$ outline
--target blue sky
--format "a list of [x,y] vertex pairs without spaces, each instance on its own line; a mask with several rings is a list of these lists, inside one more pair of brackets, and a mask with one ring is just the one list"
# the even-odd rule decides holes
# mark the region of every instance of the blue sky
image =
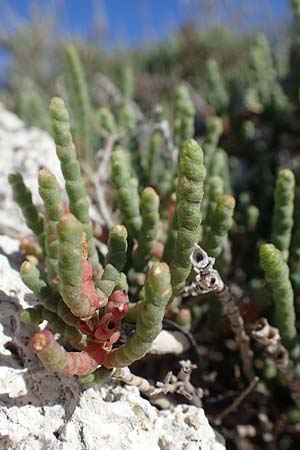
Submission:
[[[262,32],[269,25],[273,26],[280,22],[287,20],[289,12],[289,0],[182,0],[63,0],[64,6],[59,9],[58,20],[63,30],[72,33],[77,33],[87,35],[93,24],[96,10],[95,5],[103,11],[103,16],[107,25],[106,44],[111,47],[122,44],[128,46],[139,46],[146,42],[168,37],[174,29],[186,21],[191,19],[201,24],[208,19],[202,5],[212,2],[216,5],[213,15],[215,21],[228,23],[234,27],[237,23],[245,29],[253,27]],[[28,18],[30,14],[30,6],[33,2],[29,0],[0,0],[0,7],[2,11],[0,19],[0,25],[5,25],[7,17],[3,5],[9,5],[9,8],[21,18]],[[51,0],[41,0],[34,2],[43,8],[52,3]]]

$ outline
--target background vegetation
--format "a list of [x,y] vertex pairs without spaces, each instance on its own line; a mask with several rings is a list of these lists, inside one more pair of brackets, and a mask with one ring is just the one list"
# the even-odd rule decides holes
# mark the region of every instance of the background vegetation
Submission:
[[[96,166],[106,173],[100,161],[104,161],[107,141],[112,137],[130,151],[130,162],[125,161],[128,172],[138,179],[135,186],[125,183],[130,195],[137,195],[144,186],[151,185],[160,196],[161,221],[167,226],[157,240],[164,246],[163,261],[170,262],[169,248],[173,250],[178,224],[170,225],[176,188],[177,152],[185,140],[194,136],[202,144],[207,174],[202,205],[203,223],[201,243],[211,256],[217,257],[216,266],[231,291],[245,323],[245,330],[266,348],[252,342],[255,372],[261,379],[240,408],[222,416],[222,412],[249,384],[240,367],[237,349],[239,341],[234,339],[227,319],[213,294],[186,296],[179,307],[168,310],[167,319],[193,335],[198,367],[191,381],[206,392],[202,403],[212,422],[219,427],[231,449],[297,449],[300,442],[300,419],[293,381],[288,378],[272,352],[253,330],[254,322],[263,316],[277,326],[289,354],[292,377],[299,376],[299,318],[300,284],[299,191],[300,187],[299,156],[300,132],[299,86],[300,52],[300,8],[298,0],[292,0],[290,26],[265,23],[266,35],[255,33],[255,29],[216,24],[212,19],[217,13],[214,2],[205,3],[206,24],[186,23],[167,40],[134,49],[119,48],[112,51],[99,44],[100,38],[71,37],[58,32],[55,15],[42,16],[37,11],[28,23],[19,25],[11,32],[4,27],[0,34],[0,47],[10,56],[2,80],[1,101],[29,124],[51,132],[48,110],[49,101],[55,95],[64,99],[70,111],[72,131],[85,180],[93,203],[100,206],[101,225],[97,235],[102,243],[107,244],[108,230],[119,206],[130,235],[130,211],[124,209],[118,195],[123,186],[117,185],[120,178],[116,168],[122,159],[115,149],[109,170],[113,181],[102,178],[105,200],[110,210],[106,211],[93,181]],[[177,359],[169,357],[156,366],[147,360],[134,364],[133,372],[152,380],[162,379],[167,370],[175,370]],[[141,293],[140,272],[135,261],[134,272],[125,266],[131,299],[139,301]],[[170,156],[168,144],[176,151]],[[185,219],[178,212],[179,223]]]

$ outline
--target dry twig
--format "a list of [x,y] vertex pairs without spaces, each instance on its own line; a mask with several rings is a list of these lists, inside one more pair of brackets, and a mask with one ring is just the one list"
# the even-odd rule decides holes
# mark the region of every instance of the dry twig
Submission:
[[170,393],[176,393],[183,396],[197,406],[199,407],[203,406],[201,400],[203,396],[203,390],[200,388],[195,388],[192,384],[190,380],[191,374],[193,369],[197,367],[194,363],[193,365],[190,360],[183,360],[179,362],[181,368],[179,372],[176,376],[171,372],[168,372],[163,382],[157,382],[156,394],[161,393],[166,395]]
[[101,217],[106,225],[110,228],[113,224],[113,220],[105,199],[105,190],[104,186],[107,179],[108,165],[110,158],[114,145],[118,140],[122,138],[123,133],[111,134],[101,127],[97,126],[96,127],[99,132],[106,140],[105,146],[101,152],[102,153],[102,157],[99,164],[94,176],[94,184],[97,203]]
[[180,361],[181,368],[176,377],[172,372],[168,372],[165,378],[162,382],[157,382],[157,388],[150,384],[148,380],[133,374],[128,367],[117,369],[114,372],[113,377],[127,384],[136,386],[142,394],[148,397],[152,403],[156,404],[164,408],[170,408],[172,404],[165,396],[168,394],[172,394],[176,393],[185,397],[194,404],[199,407],[202,405],[201,400],[203,393],[202,388],[195,388],[190,381],[192,370],[197,367],[188,360],[184,361]]
[[220,425],[224,419],[224,418],[237,409],[244,400],[256,387],[258,383],[259,379],[258,377],[255,377],[248,386],[245,390],[243,390],[237,398],[221,413],[219,414],[215,420],[216,425]]
[[240,353],[243,367],[245,374],[248,380],[251,381],[254,379],[253,362],[253,353],[250,347],[250,341],[249,337],[246,333],[244,325],[244,321],[239,310],[234,301],[230,291],[228,287],[224,286],[222,290],[214,290],[215,294],[223,305],[224,311],[230,322],[233,332],[234,332],[236,341],[240,349]]
[[295,377],[293,367],[289,357],[287,349],[281,344],[281,338],[278,329],[269,325],[267,319],[263,318],[256,322],[255,326],[252,332],[252,337],[262,344],[267,355],[272,361],[280,373],[286,384],[290,390],[291,395],[299,410],[300,410],[300,381]]
[[215,259],[208,256],[206,252],[198,245],[196,245],[191,256],[191,262],[195,271],[197,272],[196,278],[192,285],[186,288],[183,293],[183,296],[205,294],[209,292],[214,292],[222,304],[225,312],[230,322],[231,327],[235,335],[235,338],[240,350],[240,354],[245,375],[250,382],[254,379],[253,362],[253,353],[250,347],[250,340],[245,330],[244,321],[228,287],[224,283],[217,270],[213,269]]
[[128,367],[121,368],[114,370],[113,377],[120,381],[129,385],[137,387],[142,395],[144,395],[150,399],[152,403],[157,405],[164,409],[168,409],[172,407],[172,403],[163,395],[159,392],[157,390],[154,386],[150,384],[148,380],[139,376],[133,374]]

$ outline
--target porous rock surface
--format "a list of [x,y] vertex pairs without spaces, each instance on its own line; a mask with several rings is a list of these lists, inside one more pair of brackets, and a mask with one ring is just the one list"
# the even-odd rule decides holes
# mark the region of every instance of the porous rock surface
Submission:
[[58,160],[56,156],[54,143],[51,137],[47,133],[36,128],[30,128],[15,115],[7,110],[6,111],[0,103],[0,156],[1,160],[0,169],[0,231],[2,226],[11,227],[13,230],[26,232],[28,230],[20,213],[13,200],[11,190],[7,178],[9,173],[18,171],[22,173],[25,181],[32,191],[35,203],[40,204],[41,202],[38,192],[38,184],[37,180],[38,172],[41,167],[45,167],[51,170],[57,177],[60,183],[63,184],[63,180]]
[[[101,388],[83,389],[74,377],[55,374],[44,370],[28,345],[36,327],[22,325],[18,319],[21,309],[35,304],[35,299],[23,283],[18,273],[22,257],[18,251],[20,242],[7,236],[0,236],[0,450],[159,450],[224,450],[225,446],[222,438],[210,426],[203,410],[193,406],[179,405],[172,411],[159,411],[146,400],[141,397],[137,388],[117,385],[112,382]],[[0,150],[2,163],[0,169],[1,182],[0,187],[0,231],[2,224],[17,231],[26,231],[23,221],[12,199],[9,187],[5,180],[9,171],[20,170],[23,174],[26,181],[34,191],[34,199],[38,200],[37,173],[41,166],[49,167],[57,176],[61,177],[59,166],[55,157],[53,142],[47,134],[36,129],[28,129],[17,117],[0,107]]]

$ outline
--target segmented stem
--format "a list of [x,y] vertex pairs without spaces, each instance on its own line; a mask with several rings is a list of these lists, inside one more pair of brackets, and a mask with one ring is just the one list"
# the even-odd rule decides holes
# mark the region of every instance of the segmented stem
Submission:
[[268,284],[270,285],[275,303],[275,319],[281,335],[286,343],[290,344],[296,336],[294,300],[294,295],[290,280],[289,279],[289,270],[288,265],[284,262],[282,254],[273,244],[263,244],[260,249],[260,264],[265,273],[265,278]]
[[116,225],[111,229],[109,233],[108,246],[108,251],[107,255],[106,260],[108,264],[112,264],[119,272],[123,269],[126,261],[127,243],[127,232],[126,228],[122,225]]
[[129,234],[132,238],[137,236],[142,222],[139,209],[140,203],[138,192],[138,183],[136,178],[132,177],[132,170],[128,153],[119,147],[112,152],[111,160],[112,180],[114,187],[117,191],[118,203],[120,209],[124,220],[124,222]]
[[56,228],[58,222],[64,214],[64,206],[60,187],[54,175],[49,170],[43,169],[39,172],[39,192],[45,206],[46,216],[46,221],[45,225],[46,233],[46,263],[48,279],[51,283],[57,282],[58,270],[58,241]]
[[150,187],[146,187],[143,192],[141,198],[141,208],[142,224],[138,238],[138,245],[135,252],[133,260],[134,268],[137,270],[143,270],[149,260],[152,251],[154,247],[159,227],[159,198],[155,191]]
[[190,140],[185,143],[180,152],[179,167],[179,176],[177,192],[177,203],[176,210],[178,225],[178,233],[176,239],[174,253],[174,258],[171,267],[171,272],[173,295],[177,295],[185,286],[185,281],[189,274],[191,269],[190,257],[192,253],[194,246],[199,240],[202,217],[200,207],[203,196],[203,184],[206,172],[203,162],[203,152],[195,140]]
[[210,224],[210,228],[204,228],[204,235],[201,244],[208,254],[214,257],[219,256],[222,251],[222,248],[224,240],[233,223],[233,214],[235,205],[235,201],[234,197],[227,195],[221,195],[217,200],[216,205],[214,210],[209,218]]
[[125,367],[131,364],[135,361],[141,358],[149,351],[154,340],[162,329],[162,321],[165,313],[165,309],[171,295],[170,275],[168,266],[164,263],[154,263],[148,271],[145,287],[145,300],[142,307],[139,310],[137,321],[135,334],[131,337],[120,347],[111,351],[107,356],[105,363],[106,368],[119,367]]
[[27,225],[33,232],[37,236],[39,243],[43,250],[45,249],[45,238],[44,221],[44,217],[38,210],[32,201],[32,195],[30,190],[24,183],[22,175],[18,173],[14,174],[9,174],[8,180],[11,186],[13,191],[13,195],[14,199],[18,205],[21,209]]
[[48,330],[44,330],[35,334],[31,342],[31,347],[38,356],[45,368],[51,371],[64,372],[62,373],[77,375],[86,375],[95,371],[98,366],[98,362],[89,355],[86,351],[76,352],[68,352],[60,345],[56,342],[52,333]]
[[291,234],[293,223],[294,195],[295,187],[295,179],[293,174],[289,169],[284,169],[279,172],[277,177],[275,191],[275,205],[273,215],[272,232],[271,241],[275,246],[277,248],[282,251],[285,260],[287,260],[291,237]]
[[98,267],[98,257],[93,239],[93,230],[89,215],[89,206],[86,195],[86,190],[84,182],[82,178],[79,163],[77,159],[70,129],[70,125],[69,114],[62,99],[56,98],[52,98],[50,106],[50,110],[52,121],[52,127],[57,151],[57,155],[60,161],[62,170],[65,180],[66,189],[69,199],[71,212],[82,224],[88,240],[88,250],[89,260],[93,267]]

